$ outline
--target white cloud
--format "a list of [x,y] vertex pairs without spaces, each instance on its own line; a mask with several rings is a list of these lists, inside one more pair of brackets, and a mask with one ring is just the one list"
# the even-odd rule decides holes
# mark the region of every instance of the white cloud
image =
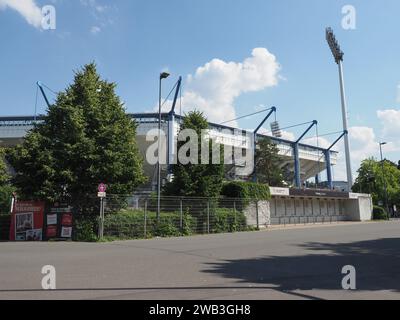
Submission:
[[41,9],[34,0],[0,0],[0,10],[8,8],[12,9],[16,11],[23,16],[28,23],[37,28],[41,27],[42,16]]
[[101,28],[97,26],[93,26],[90,31],[92,34],[96,34],[100,32],[101,30]]
[[[357,176],[357,171],[360,166],[361,162],[365,159],[371,157],[377,157],[379,152],[379,145],[373,128],[362,126],[355,126],[349,128],[349,134],[350,152],[352,167],[353,181]],[[344,140],[338,143],[338,150],[339,154],[338,158],[338,162],[334,169],[335,175],[335,180],[347,180],[345,159]]]
[[107,29],[105,28],[114,23],[114,20],[110,16],[110,10],[114,10],[117,8],[112,5],[105,5],[101,4],[96,0],[80,0],[81,5],[87,7],[92,17],[94,18],[96,25],[89,30],[93,34],[98,34],[102,30]]
[[384,110],[378,110],[377,112],[377,116],[380,121],[381,121],[383,128],[382,132],[382,136],[385,138],[398,138],[400,135],[400,110],[391,109],[388,109]]
[[[302,143],[314,146],[317,146],[321,148],[326,148],[330,147],[332,143],[327,140],[326,138],[322,137],[310,137],[312,138],[307,138],[302,141]],[[333,150],[336,150],[336,148],[333,148]]]
[[350,143],[351,149],[351,154],[352,162],[358,166],[355,168],[358,168],[360,162],[365,159],[372,156],[376,155],[378,146],[378,142],[376,141],[376,137],[373,128],[367,127],[351,127],[349,130]]
[[288,140],[293,141],[295,140],[295,136],[294,133],[288,131],[282,130],[281,129],[282,139],[284,139]]
[[94,10],[94,12],[100,13],[104,13],[106,10],[110,8],[109,6],[105,5],[99,4],[97,0],[80,0],[81,4],[86,7],[88,7]]
[[274,86],[278,85],[278,74],[280,67],[275,56],[269,52],[266,48],[254,48],[251,57],[246,58],[243,62],[226,62],[220,59],[214,59],[202,66],[198,68],[194,74],[187,77],[183,99],[184,112],[196,109],[204,112],[209,121],[219,123],[236,118],[236,114],[234,104],[235,99],[244,93],[258,91]]

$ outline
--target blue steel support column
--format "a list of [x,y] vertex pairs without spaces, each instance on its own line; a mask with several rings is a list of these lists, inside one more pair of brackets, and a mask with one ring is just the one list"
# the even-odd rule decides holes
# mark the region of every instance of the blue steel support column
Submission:
[[296,187],[299,188],[301,187],[300,167],[299,150],[299,146],[298,142],[297,142],[293,144],[294,160],[295,181]]
[[297,140],[293,145],[294,159],[295,179],[295,183],[297,188],[300,188],[301,186],[300,166],[299,151],[299,144],[306,134],[310,131],[313,126],[318,124],[317,120],[313,120],[311,124],[303,133]]
[[38,80],[37,85],[39,88],[42,94],[43,98],[44,98],[46,103],[49,108],[51,107],[51,105],[45,93],[41,82],[39,81]]
[[168,170],[168,174],[170,174],[172,170],[172,164],[174,164],[174,155],[175,143],[174,138],[175,140],[175,134],[174,130],[175,126],[175,114],[171,112],[168,116],[168,137],[167,146],[168,154],[167,152],[168,158],[167,156]]
[[172,165],[174,161],[173,160],[175,149],[175,139],[174,141],[175,135],[175,109],[178,97],[178,95],[181,89],[182,79],[181,75],[176,84],[176,89],[173,102],[172,107],[168,115],[168,131],[167,152],[168,174],[170,174],[172,170]]
[[332,172],[331,163],[330,150],[326,150],[325,153],[326,165],[327,175],[328,185],[329,189],[333,190]]
[[326,168],[327,172],[328,186],[330,189],[333,189],[332,173],[331,164],[331,159],[330,154],[331,150],[344,136],[348,134],[348,132],[346,129],[331,145],[328,149],[325,150]]

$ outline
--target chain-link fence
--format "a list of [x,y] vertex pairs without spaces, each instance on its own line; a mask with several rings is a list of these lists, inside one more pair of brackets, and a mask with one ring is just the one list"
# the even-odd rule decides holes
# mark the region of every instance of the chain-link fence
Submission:
[[254,230],[259,227],[257,219],[253,220],[247,217],[246,210],[254,200],[228,199],[220,199],[177,197],[161,197],[159,204],[157,197],[139,196],[122,197],[118,196],[110,196],[99,201],[104,213],[99,208],[98,233],[101,237],[115,239],[133,239],[142,238],[191,235],[198,234],[205,234]]
[[[327,223],[347,220],[342,203],[338,200],[330,200],[326,204],[320,201],[315,203],[317,209],[308,210],[312,203],[307,205],[307,201],[300,202],[289,199],[282,203],[273,198],[269,201],[243,199],[221,198],[175,197],[161,197],[159,203],[156,195],[133,195],[129,196],[109,195],[105,198],[94,198],[86,199],[84,205],[73,210],[73,224],[72,239],[76,241],[95,241],[99,239],[112,240],[145,239],[155,237],[186,236],[190,235],[224,233],[256,230],[272,225]],[[0,215],[0,240],[8,240],[11,219],[10,215]]]

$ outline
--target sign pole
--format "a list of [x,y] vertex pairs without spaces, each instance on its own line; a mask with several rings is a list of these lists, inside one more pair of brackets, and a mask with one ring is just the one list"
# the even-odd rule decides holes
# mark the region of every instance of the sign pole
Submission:
[[102,216],[103,208],[103,199],[104,198],[100,197],[100,213],[99,230],[99,238],[102,239],[103,237],[103,214]]
[[102,239],[104,235],[104,200],[106,197],[106,193],[107,187],[104,183],[100,183],[98,186],[98,196],[100,199],[100,212],[99,231],[99,238]]

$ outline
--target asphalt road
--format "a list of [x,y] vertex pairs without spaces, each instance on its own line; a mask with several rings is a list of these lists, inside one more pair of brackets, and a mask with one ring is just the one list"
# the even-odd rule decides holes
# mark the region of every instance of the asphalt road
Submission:
[[[0,243],[0,299],[214,299],[400,299],[400,222],[373,223],[318,226],[292,229],[230,234],[106,243]],[[44,265],[53,265],[56,269],[56,291],[45,291],[41,289],[42,274],[41,270]],[[346,291],[341,288],[342,277],[341,270],[344,265],[353,265],[356,269],[356,291]]]

